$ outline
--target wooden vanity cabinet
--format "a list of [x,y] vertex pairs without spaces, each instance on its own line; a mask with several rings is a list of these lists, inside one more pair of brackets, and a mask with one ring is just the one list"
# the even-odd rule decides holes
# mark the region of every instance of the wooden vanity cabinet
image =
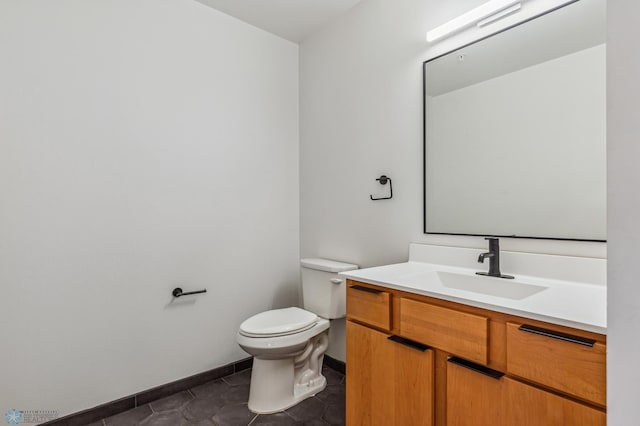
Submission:
[[347,288],[347,310],[350,316],[346,326],[347,332],[347,360],[348,376],[346,389],[347,425],[396,426],[408,425],[423,426],[432,426],[434,415],[434,357],[433,350],[423,344],[392,334],[391,295],[388,291],[354,283],[350,283]]
[[347,426],[370,425],[503,426],[606,426],[606,336],[432,298],[348,280],[347,289]]

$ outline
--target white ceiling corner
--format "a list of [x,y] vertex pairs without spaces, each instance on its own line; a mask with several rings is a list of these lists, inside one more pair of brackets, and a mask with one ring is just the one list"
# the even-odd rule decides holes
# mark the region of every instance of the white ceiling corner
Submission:
[[337,17],[345,13],[362,0],[196,0],[199,2],[252,25],[296,43],[300,42],[310,35],[324,26]]

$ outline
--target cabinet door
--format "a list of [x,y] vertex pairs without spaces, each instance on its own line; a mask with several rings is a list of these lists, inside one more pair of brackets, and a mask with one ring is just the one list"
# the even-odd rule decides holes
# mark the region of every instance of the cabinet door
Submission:
[[447,408],[446,412],[447,426],[503,426],[502,407],[503,387],[504,381],[502,373],[465,360],[454,357],[448,360],[447,367]]
[[434,386],[433,371],[433,351],[421,345],[365,327],[351,321],[347,321],[347,377],[346,382],[347,426],[367,425],[376,426],[431,426],[433,422],[433,390]]
[[602,411],[512,379],[505,378],[505,425],[532,426],[606,426],[606,414]]

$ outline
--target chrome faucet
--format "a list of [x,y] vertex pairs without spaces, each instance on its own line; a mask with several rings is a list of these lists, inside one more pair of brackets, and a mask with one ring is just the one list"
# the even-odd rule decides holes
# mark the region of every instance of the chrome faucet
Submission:
[[500,260],[499,243],[499,239],[494,237],[487,237],[484,239],[489,241],[489,252],[483,253],[479,255],[478,260],[479,263],[483,263],[486,258],[490,259],[489,260],[489,272],[476,272],[476,274],[509,279],[513,279],[514,277],[509,275],[505,275],[501,274],[500,269]]

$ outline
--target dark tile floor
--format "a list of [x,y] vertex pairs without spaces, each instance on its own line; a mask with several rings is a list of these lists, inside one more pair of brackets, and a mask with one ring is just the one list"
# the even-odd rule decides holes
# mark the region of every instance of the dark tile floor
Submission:
[[327,389],[283,412],[269,415],[256,415],[247,408],[251,370],[246,370],[193,388],[150,403],[91,424],[90,426],[243,426],[251,425],[274,426],[286,425],[331,426],[341,426],[345,424],[345,375],[325,366],[322,371],[327,380]]

